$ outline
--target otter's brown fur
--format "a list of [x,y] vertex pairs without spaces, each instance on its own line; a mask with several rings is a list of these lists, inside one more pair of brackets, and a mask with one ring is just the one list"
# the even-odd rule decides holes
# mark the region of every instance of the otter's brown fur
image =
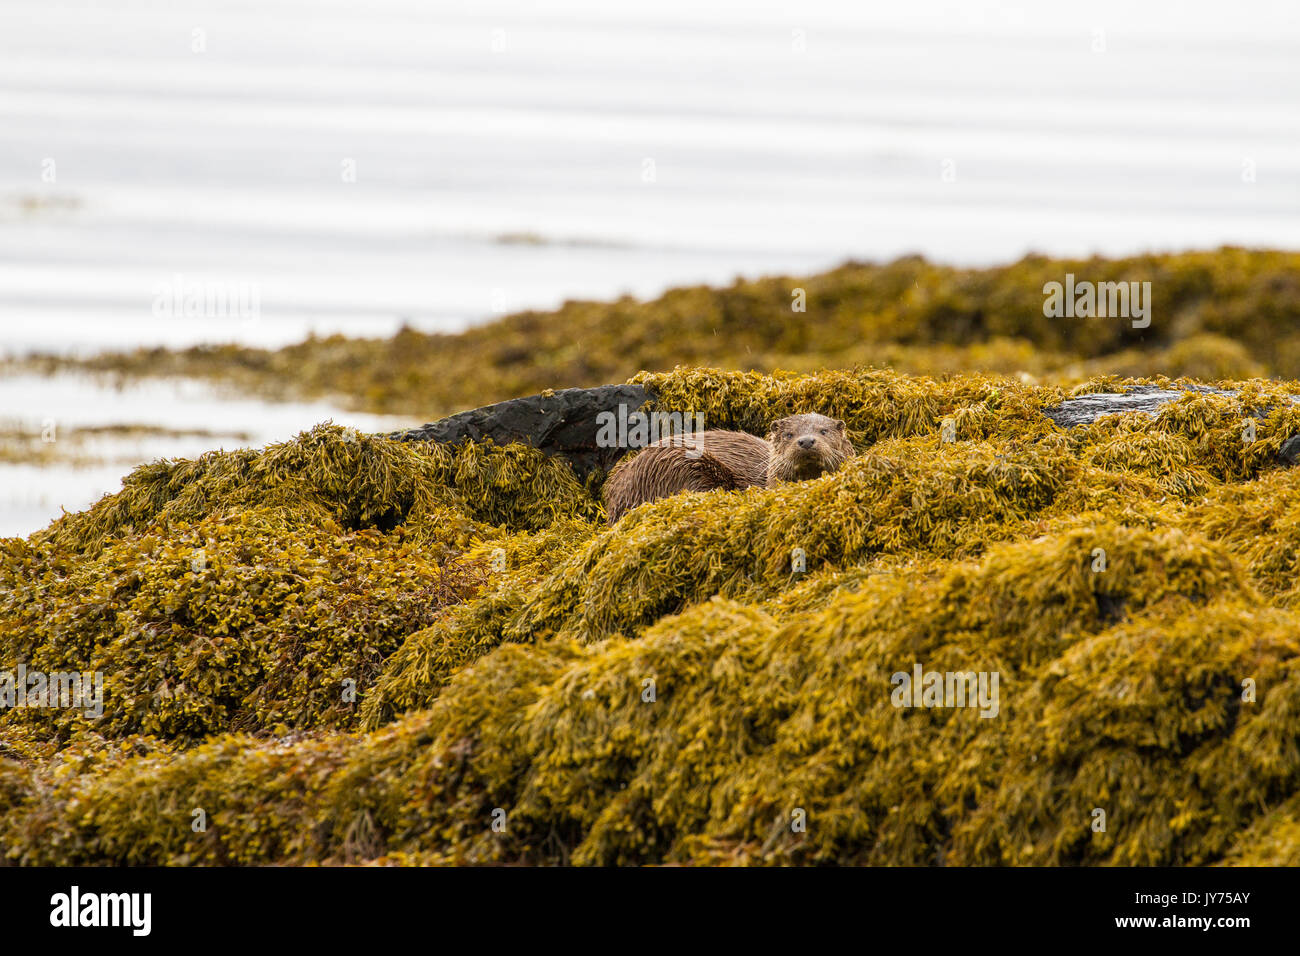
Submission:
[[692,443],[685,442],[681,436],[669,436],[647,446],[633,457],[624,459],[614,468],[605,484],[604,495],[608,519],[612,524],[628,511],[641,504],[686,491],[705,491],[720,488],[740,488],[765,485],[767,478],[768,443],[743,431],[709,430],[694,435]]
[[771,486],[787,481],[801,480],[836,470],[855,452],[846,436],[844,422],[809,413],[775,421],[766,441],[744,432],[712,429],[695,435],[692,442],[685,442],[681,436],[670,436],[651,444],[637,454],[620,462],[610,474],[603,491],[608,519],[612,524],[636,506],[681,492]]

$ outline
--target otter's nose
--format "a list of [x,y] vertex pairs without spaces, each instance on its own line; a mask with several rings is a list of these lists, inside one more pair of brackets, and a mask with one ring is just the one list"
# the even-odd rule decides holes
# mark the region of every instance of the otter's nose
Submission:
[[816,440],[813,436],[798,438],[798,445],[804,449],[811,449],[814,445]]

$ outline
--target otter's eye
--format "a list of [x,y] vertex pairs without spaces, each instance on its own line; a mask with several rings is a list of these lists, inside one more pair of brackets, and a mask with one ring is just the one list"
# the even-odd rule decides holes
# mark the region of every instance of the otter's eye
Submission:
[[828,434],[828,430],[826,428],[822,428],[821,430],[820,428],[820,434],[824,435]]
[[789,440],[794,436],[789,432],[784,432],[783,435],[784,440]]

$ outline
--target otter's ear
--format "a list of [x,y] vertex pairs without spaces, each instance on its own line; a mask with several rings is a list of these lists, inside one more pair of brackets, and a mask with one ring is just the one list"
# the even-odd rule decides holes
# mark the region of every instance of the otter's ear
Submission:
[[842,433],[846,430],[846,423],[842,420],[835,420],[835,425],[838,431]]
[[777,433],[781,426],[787,422],[789,418],[784,418],[779,420],[772,422],[767,433],[766,440],[770,443],[774,443],[776,438]]

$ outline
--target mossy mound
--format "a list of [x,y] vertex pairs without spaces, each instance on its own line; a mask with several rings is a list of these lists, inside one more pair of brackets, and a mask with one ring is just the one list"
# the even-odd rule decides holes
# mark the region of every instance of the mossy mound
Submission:
[[[477,593],[486,577],[481,565],[433,557],[419,543],[369,530],[347,533],[331,520],[308,523],[287,520],[281,512],[253,509],[237,515],[205,518],[193,525],[171,522],[110,545],[93,558],[70,561],[50,549],[11,539],[5,543],[4,579],[9,596],[0,625],[0,644],[11,658],[40,673],[102,672],[104,714],[92,722],[97,733],[112,736],[141,733],[189,744],[231,729],[274,732],[354,725],[358,698],[365,694],[385,661],[409,634],[435,621],[447,607]],[[9,724],[30,724],[63,741],[86,721],[75,708],[16,709],[5,718]]]
[[375,528],[385,531],[404,524],[464,545],[478,526],[501,525],[537,530],[566,515],[598,516],[599,508],[568,467],[519,444],[504,448],[475,444],[454,447],[433,443],[402,443],[327,424],[265,449],[210,452],[194,460],[157,462],[137,469],[123,480],[123,492],[106,497],[85,512],[64,516],[34,538],[79,551],[94,550],[116,535],[147,527],[157,521],[196,521],[213,514],[236,512],[252,507],[277,508],[306,521],[333,520],[346,529]]
[[[1300,704],[1300,635],[1286,612],[1256,609],[1232,573],[1232,560],[1203,542],[1135,535],[1117,553],[1149,564],[1125,578],[1123,621],[1101,607],[1078,554],[1092,535],[1004,547],[905,594],[884,579],[785,620],[721,597],[662,620],[631,640],[505,646],[456,675],[434,705],[373,733],[274,745],[227,736],[180,755],[132,757],[113,769],[34,773],[7,784],[24,797],[5,822],[24,861],[183,862],[351,861],[398,853],[426,862],[1072,863],[1203,864],[1234,851],[1253,819],[1300,783],[1294,726]],[[989,720],[973,710],[900,710],[890,703],[890,675],[918,661],[933,669],[996,670],[1003,676],[1002,713]],[[1025,558],[1033,571],[1070,566],[1050,596],[1023,593]],[[1238,687],[1247,676],[1265,690],[1258,707],[1239,704]],[[1179,557],[1170,576],[1154,565],[1169,545]],[[205,810],[210,828],[198,836],[188,826],[194,809]],[[1090,828],[1098,806],[1109,813],[1104,835]],[[58,836],[49,844],[30,838],[38,823]],[[801,811],[810,824],[803,833],[788,824]]]
[[[1300,780],[1300,525],[1294,520],[1300,473],[1277,458],[1282,442],[1300,431],[1296,382],[1219,382],[1236,395],[1190,393],[1153,416],[1133,412],[1064,431],[1042,414],[1069,394],[1122,389],[1129,383],[1102,376],[1071,389],[970,374],[937,381],[872,370],[772,375],[685,368],[647,376],[659,409],[702,411],[709,425],[762,431],[774,417],[814,408],[845,419],[860,454],[836,474],[777,488],[681,495],[638,508],[612,528],[600,521],[599,486],[528,449],[407,445],[322,427],[281,446],[141,469],[119,495],[0,550],[0,662],[105,672],[104,717],[43,708],[0,716],[0,844],[19,863],[509,863],[1226,864],[1295,861]],[[998,675],[996,707],[899,706],[895,676],[923,671]]]
[[[484,587],[497,548],[530,566],[541,560],[537,550],[561,538],[561,530],[587,529],[600,508],[566,466],[527,448],[405,444],[322,425],[290,441],[257,451],[213,452],[194,461],[162,462],[140,468],[124,480],[124,489],[83,513],[66,515],[27,541],[8,539],[0,544],[0,643],[8,671],[21,662],[30,672],[104,674],[105,711],[93,725],[100,735],[144,734],[190,744],[224,731],[266,732],[349,727],[383,663],[405,640]],[[29,728],[64,742],[85,722],[74,709],[40,708],[5,712],[0,726]]]

